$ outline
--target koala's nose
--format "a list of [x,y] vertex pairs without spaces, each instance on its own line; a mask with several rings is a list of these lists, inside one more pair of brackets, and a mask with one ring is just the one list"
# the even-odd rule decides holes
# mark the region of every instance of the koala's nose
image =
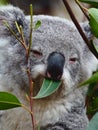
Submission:
[[65,58],[63,54],[61,53],[56,52],[52,52],[49,56],[47,60],[48,63],[47,64],[46,76],[49,78],[53,79],[54,80],[60,80],[62,76],[63,72],[64,65],[65,61]]

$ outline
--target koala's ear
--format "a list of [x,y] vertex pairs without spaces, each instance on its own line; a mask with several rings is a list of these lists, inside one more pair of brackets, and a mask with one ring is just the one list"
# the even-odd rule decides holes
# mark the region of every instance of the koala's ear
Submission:
[[0,36],[7,34],[8,34],[8,32],[7,28],[4,23],[5,20],[9,25],[9,26],[15,30],[16,26],[15,28],[15,21],[19,24],[17,25],[21,25],[24,29],[25,25],[26,27],[27,25],[24,13],[23,12],[23,11],[16,7],[11,6],[13,5],[10,5],[6,6],[1,6],[0,9]]
[[88,39],[88,40],[92,40],[93,38],[93,42],[98,49],[98,38],[94,37],[93,32],[92,34],[91,28],[89,24],[90,23],[85,22],[87,23],[84,23],[82,27],[83,27],[84,32],[86,35]]
[[89,41],[90,40],[91,40],[93,35],[91,31],[91,30],[90,26],[88,22],[86,22],[82,24],[82,28],[85,34]]
[[[92,72],[96,71],[98,68],[98,59],[96,59],[96,58],[88,48],[86,44],[84,44],[83,56],[85,67],[84,67],[86,72],[87,69],[89,73],[89,75],[93,73]],[[90,40],[93,38],[93,41],[97,48],[98,46],[98,39],[93,37],[95,35],[92,34],[90,26],[88,22],[86,22],[82,24],[82,28],[85,34],[89,41]],[[89,66],[89,70],[88,68]]]

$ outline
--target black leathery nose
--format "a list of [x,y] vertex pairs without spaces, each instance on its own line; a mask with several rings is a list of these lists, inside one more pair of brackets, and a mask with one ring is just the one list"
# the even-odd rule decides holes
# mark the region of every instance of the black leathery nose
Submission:
[[60,80],[62,76],[63,72],[64,65],[65,61],[65,58],[63,54],[58,52],[52,52],[49,56],[47,60],[48,63],[47,64],[46,76],[49,78],[53,79],[54,80]]

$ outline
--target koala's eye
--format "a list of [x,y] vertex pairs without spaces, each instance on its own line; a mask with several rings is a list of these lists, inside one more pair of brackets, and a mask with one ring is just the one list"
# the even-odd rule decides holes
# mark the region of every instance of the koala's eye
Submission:
[[69,63],[73,64],[74,63],[78,60],[76,57],[73,57],[69,59]]
[[36,50],[32,49],[34,50],[31,50],[32,55],[37,58],[43,57],[41,56],[43,55],[41,51]]

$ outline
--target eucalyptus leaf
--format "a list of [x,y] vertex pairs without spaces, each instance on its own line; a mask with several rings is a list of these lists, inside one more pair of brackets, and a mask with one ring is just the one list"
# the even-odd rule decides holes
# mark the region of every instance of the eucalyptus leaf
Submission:
[[0,92],[0,110],[5,110],[18,107],[21,107],[21,103],[20,102],[15,95],[12,94],[7,92]]
[[91,8],[88,10],[90,18],[90,23],[91,29],[94,35],[98,38],[98,9],[94,8]]
[[88,97],[93,97],[94,91],[95,85],[96,87],[96,82],[94,83],[89,84],[87,94]]
[[83,2],[94,5],[95,7],[98,3],[98,0],[80,0],[78,1]]
[[35,25],[34,29],[38,29],[41,25],[41,21],[38,20]]
[[92,75],[89,79],[80,84],[80,86],[82,86],[93,83],[98,81],[98,72],[96,72],[96,73]]
[[34,97],[32,98],[37,99],[44,98],[52,94],[58,89],[61,84],[61,81],[54,81],[50,79],[46,79],[46,77],[44,80],[41,88],[37,95]]
[[93,40],[91,40],[91,44],[93,44],[95,48],[95,49],[97,52],[98,54],[98,47],[95,45]]
[[88,127],[87,130],[98,130],[98,111],[93,117],[90,122]]

